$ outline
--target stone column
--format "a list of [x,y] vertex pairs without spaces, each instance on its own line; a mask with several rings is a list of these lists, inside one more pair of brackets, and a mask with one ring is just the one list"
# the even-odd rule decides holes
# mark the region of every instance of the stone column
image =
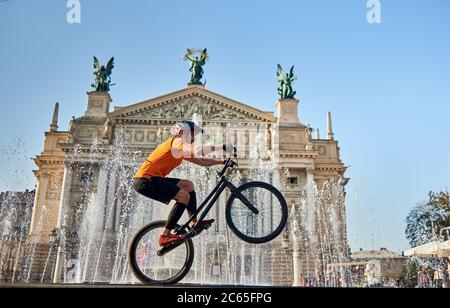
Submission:
[[[314,183],[314,168],[312,167],[307,167],[306,170],[306,177],[307,175],[306,179],[307,185],[313,185]],[[311,188],[313,187],[309,187],[307,188]]]
[[34,200],[34,206],[30,225],[30,229],[29,234],[31,234],[34,232],[35,228],[35,223],[36,217],[38,210],[39,203],[41,191],[41,183],[40,185],[41,179],[41,175],[38,176]]
[[34,202],[35,207],[33,210],[31,223],[30,228],[30,234],[31,238],[38,238],[39,242],[47,240],[47,235],[42,234],[43,225],[39,226],[39,222],[44,223],[45,221],[41,219],[41,215],[45,215],[46,199],[46,193],[48,189],[49,181],[49,173],[45,171],[40,172],[38,184],[35,197],[35,204]]
[[[293,286],[300,286],[300,276],[302,273],[301,267],[303,255],[301,250],[302,246],[302,235],[299,230],[292,229],[291,233],[293,244],[293,269],[294,273]],[[313,189],[314,181],[314,167],[306,167],[306,193],[307,191],[306,199],[307,197],[306,204],[307,208],[306,213],[307,217],[302,217],[299,219],[313,219],[312,224],[315,229],[315,211],[314,188]],[[311,234],[306,234],[309,236]]]
[[293,269],[294,273],[293,282],[293,286],[300,286],[301,265],[302,258],[301,260],[300,238],[299,234],[295,231],[292,232],[293,244]]
[[69,206],[70,200],[70,193],[72,177],[72,167],[65,161],[65,166],[61,193],[61,197],[59,213],[58,222],[57,228],[59,237],[59,241],[57,253],[57,257],[54,274],[53,281],[55,283],[61,282],[61,277],[64,260],[65,237],[65,233],[63,229],[64,225],[64,221],[65,215]]
[[304,218],[308,220],[307,224],[311,226],[310,234],[307,235],[314,238],[310,238],[310,241],[314,241],[316,234],[316,217],[315,208],[314,185],[314,167],[306,167],[306,206],[306,216],[308,216]]
[[106,196],[107,180],[107,174],[106,169],[104,164],[102,163],[103,164],[99,164],[99,171],[97,187],[96,198],[96,205],[99,210],[104,209],[104,212],[103,217],[105,217],[106,221],[103,221],[103,226],[106,227],[107,221],[110,217],[111,214],[108,211],[108,207],[111,205],[105,205]]
[[88,278],[92,274],[92,279],[107,280],[107,281],[111,278],[112,272],[111,263],[114,253],[113,249],[108,249],[112,243],[111,241],[113,232],[109,226],[114,220],[115,212],[111,204],[106,204],[107,178],[107,172],[105,163],[98,163],[98,173],[97,186],[96,190],[94,208],[91,208],[90,213],[94,216],[90,218],[95,220],[95,224],[90,232],[94,232],[93,242],[98,246],[93,250],[97,255],[92,262],[85,260],[87,263]]
[[60,207],[59,211],[58,224],[58,228],[62,227],[64,223],[64,215],[66,214],[68,206],[69,206],[70,198],[70,192],[72,180],[72,166],[70,166],[68,162],[65,162],[65,167],[64,171],[62,187],[61,192]]
[[[106,200],[107,203],[105,207],[106,209],[107,214],[108,212],[108,207],[110,212],[111,210],[111,215],[115,215],[115,217],[119,217],[120,213],[120,209],[117,209],[114,204],[114,200],[116,196],[116,184],[118,175],[117,174],[118,170],[117,166],[114,166],[111,171],[108,180],[108,194]],[[108,223],[106,227],[108,230],[112,230],[117,231],[119,227],[117,219],[115,225],[113,220]]]

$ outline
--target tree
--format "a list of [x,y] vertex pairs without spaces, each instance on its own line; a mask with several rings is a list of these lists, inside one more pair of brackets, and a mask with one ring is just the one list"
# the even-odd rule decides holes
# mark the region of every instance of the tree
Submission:
[[407,287],[411,288],[417,285],[418,277],[418,273],[420,269],[420,266],[416,258],[410,258],[412,259],[408,259],[405,265],[405,271],[403,276],[403,280]]
[[405,232],[406,237],[412,247],[415,247],[439,238],[441,239],[448,239],[445,233],[442,238],[440,238],[441,234],[441,229],[450,226],[450,198],[448,190],[437,193],[431,191],[428,195],[429,199],[427,203],[423,203],[418,205],[411,210],[406,219],[407,226]]

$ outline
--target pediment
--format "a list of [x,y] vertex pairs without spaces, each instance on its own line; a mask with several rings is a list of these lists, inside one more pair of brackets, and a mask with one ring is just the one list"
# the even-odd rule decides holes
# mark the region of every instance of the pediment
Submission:
[[166,120],[171,119],[175,120],[188,119],[192,119],[194,116],[201,117],[203,122],[239,122],[243,121],[252,122],[263,122],[274,123],[276,120],[272,113],[265,112],[236,101],[205,89],[201,86],[191,86],[176,92],[170,93],[159,97],[121,108],[109,114],[113,118],[128,121]]

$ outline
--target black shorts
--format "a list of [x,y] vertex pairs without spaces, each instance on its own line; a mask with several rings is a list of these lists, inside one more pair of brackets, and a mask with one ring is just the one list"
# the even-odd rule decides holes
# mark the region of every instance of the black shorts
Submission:
[[147,178],[133,178],[133,188],[140,194],[157,201],[168,204],[173,199],[180,189],[177,184],[181,179],[173,178],[152,176]]

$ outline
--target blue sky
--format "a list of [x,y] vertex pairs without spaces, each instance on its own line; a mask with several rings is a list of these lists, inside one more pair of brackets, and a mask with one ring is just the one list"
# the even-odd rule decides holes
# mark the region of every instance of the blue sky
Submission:
[[409,209],[425,199],[429,190],[445,189],[450,184],[450,123],[450,3],[446,0],[382,0],[382,23],[374,25],[366,22],[367,0],[329,1],[324,0],[306,1],[237,1],[171,0],[167,1],[81,0],[81,24],[69,24],[66,20],[67,9],[65,0],[12,0],[0,3],[0,101],[3,115],[0,125],[0,169],[3,175],[0,179],[0,190],[33,188],[34,184],[32,158],[42,150],[43,134],[48,129],[54,102],[60,101],[60,129],[65,130],[72,115],[81,117],[87,105],[86,93],[93,79],[91,68],[94,54],[104,63],[112,56],[116,56],[116,67],[112,76],[117,85],[110,91],[116,106],[127,105],[183,88],[189,79],[186,64],[180,60],[187,47],[207,48],[212,59],[205,68],[208,89],[264,110],[273,110],[277,99],[276,64],[295,65],[299,77],[295,85],[300,100],[299,113],[301,121],[325,132],[327,111],[333,111],[335,136],[340,142],[342,159],[348,166],[349,183],[347,205],[349,238],[352,249],[379,247],[403,250],[409,246],[404,237],[404,221]]

